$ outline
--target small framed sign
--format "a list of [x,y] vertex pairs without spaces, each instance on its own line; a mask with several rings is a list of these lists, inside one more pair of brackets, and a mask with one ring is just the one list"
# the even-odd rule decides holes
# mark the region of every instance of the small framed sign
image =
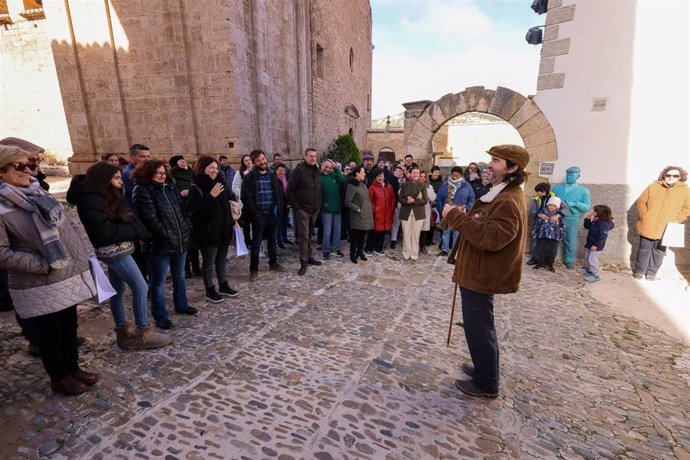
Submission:
[[607,104],[608,100],[608,98],[602,97],[597,97],[592,99],[592,107],[591,111],[594,112],[602,112],[606,111]]
[[548,162],[544,163],[540,163],[539,170],[539,176],[548,176],[553,175],[554,171],[554,165],[556,165],[552,162]]

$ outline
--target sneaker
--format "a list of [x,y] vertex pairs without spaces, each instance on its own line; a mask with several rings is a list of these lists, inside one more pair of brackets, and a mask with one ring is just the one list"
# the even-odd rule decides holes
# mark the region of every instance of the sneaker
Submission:
[[257,271],[252,271],[251,273],[250,271],[249,279],[251,282],[255,281],[259,276]]
[[455,380],[455,387],[465,394],[474,397],[481,397],[491,399],[496,399],[498,396],[498,391],[489,391],[483,390],[479,388],[470,380]]
[[592,273],[587,269],[583,267],[577,269],[577,273],[582,274],[584,274],[587,275]]
[[331,252],[331,255],[334,255],[340,257],[344,257],[344,253],[339,250],[337,251]]
[[218,293],[223,296],[232,298],[238,296],[238,291],[237,291],[233,289],[229,286],[227,281],[224,282],[219,284],[219,286]]
[[[360,254],[359,257],[362,261],[366,261],[368,260],[366,256],[366,253],[362,253],[364,254]],[[371,256],[371,254],[368,255]]]
[[600,277],[592,274],[585,276],[585,278],[584,279],[589,282],[595,282],[600,280]]
[[374,254],[377,256],[383,256],[385,255],[384,252],[380,251],[374,251]]
[[390,243],[390,247],[391,249],[395,249],[397,244],[397,241],[391,241]]
[[213,303],[219,303],[224,301],[223,297],[215,290],[215,286],[211,286],[211,287],[206,288],[205,299]]
[[646,280],[648,281],[652,281],[656,280],[656,276],[654,275],[646,275]]
[[533,270],[537,270],[545,268],[541,265],[539,265],[537,264],[532,267]]
[[272,264],[269,264],[269,270],[271,271],[284,272],[286,271],[285,267],[280,264],[277,262],[276,262]]
[[330,259],[330,252],[324,252],[322,257],[325,261],[326,260]]
[[636,279],[640,280],[644,278],[644,275],[641,273],[634,273],[633,276],[634,279]]
[[176,313],[180,314],[191,315],[195,315],[199,312],[198,311],[196,308],[189,306],[187,309],[178,311],[176,309]]
[[535,258],[531,258],[525,263],[528,265],[535,265],[537,264],[537,260]]
[[437,256],[441,256],[445,257],[448,256],[448,252],[446,251],[440,251],[437,255]]
[[[369,257],[370,257],[374,254],[373,253],[368,251],[364,251],[364,256]],[[364,260],[366,260],[365,258]]]

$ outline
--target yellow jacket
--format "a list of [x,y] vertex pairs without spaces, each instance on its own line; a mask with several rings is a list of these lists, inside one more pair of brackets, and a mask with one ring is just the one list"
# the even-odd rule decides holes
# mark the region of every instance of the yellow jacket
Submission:
[[669,187],[664,181],[658,181],[649,185],[642,193],[635,203],[639,218],[636,228],[638,234],[648,239],[657,240],[661,239],[667,224],[673,222],[680,223],[690,216],[690,189],[686,183],[678,181],[673,187]]

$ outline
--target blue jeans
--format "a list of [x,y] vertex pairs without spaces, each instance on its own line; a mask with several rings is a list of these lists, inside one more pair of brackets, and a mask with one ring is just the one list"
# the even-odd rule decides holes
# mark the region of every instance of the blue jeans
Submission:
[[259,264],[259,254],[262,240],[265,236],[267,240],[267,247],[270,266],[277,262],[276,241],[278,222],[278,218],[272,213],[257,213],[252,220],[252,234],[253,238],[250,253],[250,272],[257,272]]
[[147,300],[148,286],[138,266],[130,254],[113,260],[104,261],[108,268],[108,275],[110,283],[117,292],[117,294],[110,298],[110,306],[116,327],[120,327],[126,325],[126,317],[124,303],[125,284],[131,288],[133,300],[132,304],[134,320],[138,329],[145,329],[148,325]]
[[341,213],[334,214],[332,213],[322,213],[323,236],[322,249],[323,253],[334,252],[340,250],[341,222]]
[[449,229],[443,231],[442,238],[442,245],[441,250],[445,252],[450,252],[451,248],[450,245],[450,239],[451,231],[453,234],[453,241],[456,242],[459,235],[458,231],[453,231]]
[[165,297],[164,292],[166,275],[169,267],[170,269],[173,287],[173,300],[175,311],[182,312],[189,308],[186,291],[184,267],[186,256],[186,251],[178,254],[171,254],[151,253],[148,255],[151,273],[152,314],[156,322],[160,322],[169,319],[165,303]]

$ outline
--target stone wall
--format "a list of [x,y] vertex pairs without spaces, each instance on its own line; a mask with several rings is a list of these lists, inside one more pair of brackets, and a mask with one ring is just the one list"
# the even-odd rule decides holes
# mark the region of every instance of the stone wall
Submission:
[[401,128],[392,128],[387,130],[380,129],[376,130],[372,129],[367,131],[366,150],[371,151],[374,156],[377,157],[380,150],[384,148],[390,148],[395,152],[396,158],[399,162],[403,159],[404,153],[404,130]]
[[[347,0],[334,9],[324,0],[293,0],[220,2],[213,0],[190,2],[171,0],[150,3],[133,0],[113,0],[104,3],[71,0],[64,2],[45,2],[45,33],[27,28],[28,39],[4,31],[0,37],[3,59],[18,59],[34,48],[39,48],[28,68],[55,66],[59,83],[59,94],[56,85],[36,85],[39,100],[55,99],[65,107],[50,112],[64,115],[62,143],[71,144],[73,172],[82,170],[106,151],[125,155],[132,142],[148,144],[154,156],[226,154],[237,164],[241,155],[255,148],[282,153],[286,159],[299,160],[304,147],[312,146],[323,152],[335,137],[352,129],[358,145],[365,145],[370,118],[369,104],[371,87],[371,12],[367,0]],[[18,104],[10,100],[10,115],[0,115],[0,127],[26,125],[27,129],[5,133],[38,140],[44,115],[34,117],[35,127],[28,126],[27,117],[14,108]],[[6,66],[0,67],[3,95],[16,93],[23,81],[5,78],[12,71]],[[11,124],[4,121],[12,116],[17,120]],[[321,62],[316,61],[318,44]]]

